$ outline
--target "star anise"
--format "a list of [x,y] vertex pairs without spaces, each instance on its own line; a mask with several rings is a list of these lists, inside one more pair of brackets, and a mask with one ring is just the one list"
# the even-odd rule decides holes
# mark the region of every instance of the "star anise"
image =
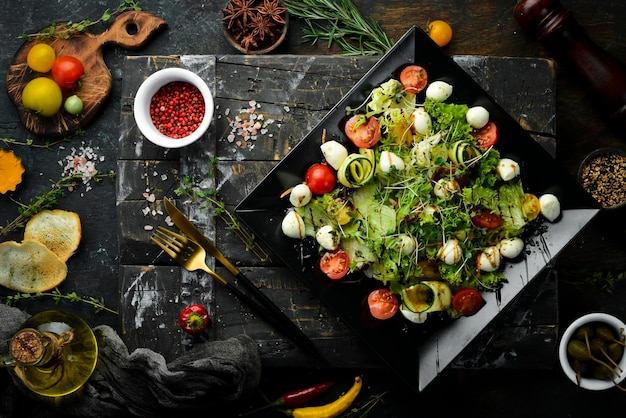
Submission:
[[252,17],[252,21],[250,25],[251,31],[252,36],[258,37],[262,41],[264,41],[266,36],[273,38],[274,36],[273,28],[275,27],[275,24],[271,22],[269,18],[268,18],[259,12],[254,16]]
[[248,19],[253,17],[256,13],[255,0],[231,0],[228,5],[226,9],[222,9],[224,16],[223,20],[227,20],[229,23],[229,29],[232,25],[232,23],[238,19],[241,19],[243,26],[246,26],[248,22]]
[[283,16],[287,9],[280,5],[280,0],[264,0],[264,5],[259,7],[258,11],[265,16],[267,16],[272,20],[280,24],[284,24],[286,23]]
[[255,48],[258,47],[258,44],[255,37],[251,34],[242,37],[240,41],[240,45],[247,51],[251,49],[251,48]]

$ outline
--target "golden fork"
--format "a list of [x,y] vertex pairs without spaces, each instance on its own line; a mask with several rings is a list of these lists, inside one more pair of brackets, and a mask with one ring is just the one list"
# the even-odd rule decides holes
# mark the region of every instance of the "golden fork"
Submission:
[[282,311],[265,306],[253,299],[208,267],[205,261],[206,257],[206,251],[194,241],[184,236],[159,226],[150,239],[183,267],[189,271],[203,270],[213,277],[219,284],[223,286],[256,312],[260,316],[273,325],[286,336],[293,340],[297,345],[306,351],[325,365],[330,364],[319,352],[312,342]]

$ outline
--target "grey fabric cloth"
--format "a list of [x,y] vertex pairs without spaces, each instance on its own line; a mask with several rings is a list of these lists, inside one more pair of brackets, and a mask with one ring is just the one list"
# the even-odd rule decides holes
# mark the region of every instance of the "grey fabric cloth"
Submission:
[[[29,392],[12,372],[13,381],[28,396],[59,411],[65,416],[92,417],[111,417],[132,416],[149,417],[172,416],[173,412],[221,410],[251,395],[257,389],[261,375],[261,364],[260,355],[254,341],[247,336],[243,335],[223,341],[204,342],[196,345],[187,354],[168,364],[161,355],[148,349],[138,349],[130,353],[118,334],[110,327],[102,325],[94,328],[99,348],[99,356],[95,371],[84,387],[76,393],[60,398],[46,398]],[[28,316],[16,309],[0,304],[0,341],[6,341]]]

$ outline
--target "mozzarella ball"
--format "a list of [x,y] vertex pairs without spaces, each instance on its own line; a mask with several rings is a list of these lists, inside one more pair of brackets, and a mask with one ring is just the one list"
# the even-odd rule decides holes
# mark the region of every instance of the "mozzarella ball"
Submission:
[[416,249],[417,244],[415,238],[410,235],[406,234],[402,234],[399,239],[399,246],[400,250],[403,255],[410,255],[414,253]]
[[335,229],[330,225],[325,225],[320,228],[316,233],[316,240],[321,246],[327,250],[333,250],[337,249],[340,241],[339,235]]
[[404,307],[404,304],[400,304],[400,311],[404,318],[413,323],[424,323],[427,318],[428,314],[429,313],[419,313],[411,311],[408,308]]
[[489,119],[489,113],[484,107],[480,106],[474,106],[467,111],[466,118],[467,122],[475,129],[479,129],[483,127],[488,123]]
[[445,243],[438,251],[438,258],[446,264],[451,265],[458,263],[460,261],[462,254],[462,250],[459,243],[457,239],[448,239]]
[[520,173],[520,168],[519,164],[515,161],[511,159],[507,158],[502,158],[499,162],[498,166],[496,168],[497,173],[499,174],[503,181],[509,181],[517,177]]
[[307,185],[302,183],[297,185],[291,190],[289,199],[291,204],[295,207],[300,207],[306,205],[311,200],[312,196],[310,189]]
[[291,238],[298,239],[303,239],[305,235],[305,228],[304,221],[300,215],[294,210],[290,210],[284,217],[281,225],[283,233],[287,236]]
[[341,165],[348,155],[348,151],[343,145],[336,141],[332,140],[323,143],[320,147],[323,155],[328,164],[336,170],[338,170]]
[[446,101],[451,95],[453,90],[453,86],[443,81],[434,81],[427,87],[426,92],[426,97],[438,101]]
[[520,255],[524,247],[524,243],[522,239],[518,237],[512,237],[514,238],[503,239],[498,243],[498,247],[501,254],[505,257],[511,259],[515,258]]
[[394,168],[399,171],[404,170],[405,166],[403,159],[390,151],[382,151],[380,157],[380,168],[383,173],[387,173],[391,172],[392,168]]
[[437,180],[434,186],[433,192],[437,197],[441,198],[446,199],[450,197],[454,194],[460,191],[460,186],[456,180],[451,180],[444,178]]
[[484,249],[478,256],[478,266],[481,271],[490,272],[496,271],[500,267],[502,260],[502,255],[499,250],[496,246],[492,246]]
[[413,127],[417,133],[423,135],[427,135],[431,133],[432,129],[432,121],[430,116],[424,108],[420,107],[415,110],[412,115],[413,123]]
[[543,194],[539,199],[541,213],[548,221],[552,222],[558,218],[560,214],[560,203],[557,197],[551,194]]

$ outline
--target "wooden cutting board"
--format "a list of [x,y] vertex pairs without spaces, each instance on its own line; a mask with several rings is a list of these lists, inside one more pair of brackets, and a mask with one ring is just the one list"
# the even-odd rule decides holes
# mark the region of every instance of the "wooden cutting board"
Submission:
[[113,45],[129,49],[136,49],[141,47],[151,39],[154,35],[167,26],[165,21],[149,13],[141,11],[130,11],[119,14],[106,31],[100,34],[93,34],[85,32],[67,39],[53,39],[44,41],[53,47],[57,56],[74,56],[84,64],[85,72],[81,80],[81,87],[75,90],[62,92],[65,97],[76,94],[83,100],[84,108],[80,114],[73,116],[61,110],[51,117],[42,117],[26,109],[22,104],[22,90],[29,81],[38,76],[52,76],[48,74],[39,74],[30,69],[27,64],[27,54],[34,45],[42,41],[35,40],[25,43],[16,53],[12,59],[7,73],[6,84],[8,94],[18,110],[20,120],[27,129],[34,134],[45,136],[63,136],[71,134],[88,123],[98,112],[111,92],[112,76],[103,58],[103,46]]

